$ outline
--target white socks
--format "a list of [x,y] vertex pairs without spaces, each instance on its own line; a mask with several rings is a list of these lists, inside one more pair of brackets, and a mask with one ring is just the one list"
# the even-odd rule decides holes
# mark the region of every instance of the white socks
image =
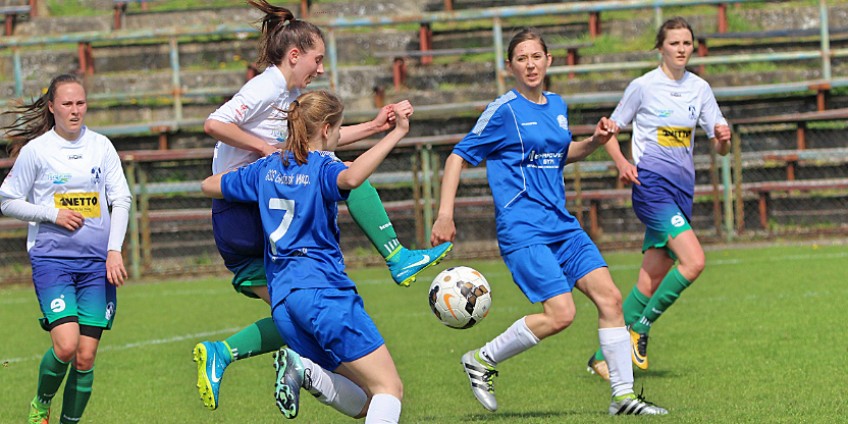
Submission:
[[598,330],[600,346],[606,360],[609,371],[611,388],[613,397],[631,393],[634,379],[631,361],[630,344],[630,337],[628,332],[625,327],[616,327],[614,328],[601,328]]
[[365,420],[365,424],[398,424],[401,413],[401,401],[397,398],[388,394],[375,394],[372,398]]
[[301,357],[302,363],[310,376],[311,384],[307,390],[322,403],[326,404],[346,415],[352,417],[358,416],[365,406],[367,402],[367,395],[363,389],[347,378],[339,374],[328,372],[307,358]]
[[539,342],[539,338],[530,331],[525,322],[525,316],[518,320],[505,331],[483,346],[480,351],[481,356],[494,367],[499,363],[529,349],[534,346]]

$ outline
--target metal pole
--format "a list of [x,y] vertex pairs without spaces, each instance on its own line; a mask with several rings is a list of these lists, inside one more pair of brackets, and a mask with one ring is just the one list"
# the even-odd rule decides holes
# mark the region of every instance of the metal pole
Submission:
[[330,87],[331,91],[335,91],[339,87],[338,64],[337,47],[335,34],[335,30],[331,27],[328,33],[329,46],[328,47],[328,52],[330,63]]
[[22,67],[19,47],[15,47],[13,50],[13,67],[15,83],[14,82],[15,97],[20,98],[23,96]]
[[497,85],[497,91],[498,95],[506,91],[504,78],[505,66],[503,39],[501,21],[499,17],[493,17],[493,33],[495,53],[495,65]]
[[427,240],[431,233],[433,218],[433,198],[432,169],[431,165],[433,152],[432,145],[428,144],[421,150],[422,160],[423,194],[424,206],[423,204],[424,232],[424,240],[419,241],[422,243],[418,248],[422,248],[427,245]]
[[[724,225],[725,240],[729,242],[733,240],[734,236],[733,192],[733,186],[731,176],[731,164],[729,155],[724,155],[721,159],[721,173],[723,189]],[[736,195],[741,196],[742,192],[737,192]]]
[[820,0],[820,20],[821,42],[822,78],[829,82],[832,78],[831,69],[831,56],[829,34],[828,12],[827,7],[826,0]]
[[140,278],[140,247],[139,238],[138,209],[137,205],[138,199],[138,192],[136,184],[136,165],[132,156],[126,156],[124,160],[127,162],[126,167],[126,175],[127,181],[133,192],[133,200],[131,204],[129,215],[130,247],[130,274],[131,278],[136,279]]
[[181,94],[182,92],[181,81],[178,43],[176,37],[171,37],[169,42],[170,48],[170,62],[172,70],[172,87],[174,99],[174,118],[177,122],[181,122],[183,117]]

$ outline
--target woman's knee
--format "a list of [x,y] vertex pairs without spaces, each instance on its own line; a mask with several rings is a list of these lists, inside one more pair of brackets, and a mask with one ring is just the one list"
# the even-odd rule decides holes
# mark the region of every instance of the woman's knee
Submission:
[[569,327],[573,322],[577,312],[573,309],[561,308],[545,315],[548,321],[549,326],[554,333],[558,333]]

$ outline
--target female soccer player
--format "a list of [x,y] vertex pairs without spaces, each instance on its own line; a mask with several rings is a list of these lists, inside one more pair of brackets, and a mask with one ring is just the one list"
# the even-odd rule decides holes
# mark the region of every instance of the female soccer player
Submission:
[[[279,149],[279,141],[286,137],[285,113],[291,103],[312,80],[323,73],[325,46],[323,35],[318,27],[306,21],[295,19],[288,9],[273,6],[262,0],[248,0],[250,4],[263,12],[259,61],[267,66],[265,71],[245,84],[235,96],[210,115],[205,124],[206,132],[220,140],[216,145],[213,161],[213,173],[224,172],[250,163]],[[213,200],[213,228],[216,244],[226,266],[234,275],[232,282],[236,290],[248,296],[269,301],[263,258],[265,244],[257,205],[217,200]],[[428,250],[408,250],[401,245],[376,190],[367,181],[349,195],[347,203],[350,214],[385,259],[395,282],[407,287],[421,271],[439,262],[453,246],[449,242]],[[220,382],[226,367],[233,361],[277,350],[284,345],[270,317],[256,322],[223,341],[198,343],[193,351],[198,370],[198,388],[204,405],[211,409],[217,409]],[[408,101],[384,107],[373,121],[341,128],[341,146],[389,129],[397,113],[411,114],[414,110]]]
[[[393,361],[376,326],[364,309],[354,283],[344,271],[344,260],[338,243],[337,204],[365,181],[409,129],[408,116],[396,109],[396,127],[378,143],[347,166],[338,160],[333,152],[340,142],[343,105],[337,97],[323,90],[302,94],[287,111],[288,133],[283,150],[229,173],[215,175],[203,181],[203,193],[235,202],[257,202],[267,243],[265,262],[269,277],[272,315],[277,328],[294,351],[284,348],[277,355],[277,405],[286,417],[293,418],[297,413],[300,389],[305,383],[307,357],[324,369],[333,370],[336,374],[323,372],[323,377],[332,376],[337,382],[351,380],[368,393],[370,404],[367,409],[366,422],[397,423],[401,412],[402,385]],[[307,386],[315,385],[314,374],[310,373]],[[337,394],[344,399],[349,394]],[[352,400],[359,401],[359,394]]]
[[85,89],[74,75],[59,75],[52,80],[46,93],[31,104],[20,106],[8,112],[17,116],[13,124],[4,128],[7,138],[20,141],[10,145],[10,157],[17,157],[14,166],[0,187],[2,214],[29,222],[27,247],[32,267],[33,282],[42,313],[41,327],[50,332],[52,345],[43,356],[39,368],[37,392],[30,406],[29,423],[48,423],[51,402],[66,376],[60,422],[79,422],[91,395],[95,357],[103,330],[111,328],[116,310],[116,287],[122,285],[127,277],[121,254],[121,250],[128,222],[131,195],[116,151],[108,138],[87,128],[84,124],[87,107]]
[[[616,129],[632,123],[633,166],[622,154],[618,142],[607,143],[605,147],[615,162],[622,180],[634,184],[632,190],[633,210],[646,227],[642,250],[644,256],[636,284],[623,303],[624,318],[630,332],[632,361],[639,369],[648,369],[647,344],[651,326],[704,270],[705,260],[703,249],[690,224],[692,212],[695,181],[693,156],[695,127],[700,124],[720,156],[728,153],[730,147],[731,131],[718,106],[709,83],[685,69],[694,49],[694,35],[691,27],[683,18],[675,17],[662,24],[657,34],[655,47],[662,55],[660,66],[630,83],[611,117]],[[599,350],[589,360],[589,369],[606,379],[603,353]],[[672,269],[676,259],[680,265]]]
[[575,307],[571,291],[576,286],[595,303],[599,314],[599,338],[602,349],[609,359],[612,398],[609,414],[667,414],[666,410],[643,401],[632,392],[633,376],[629,360],[629,343],[621,312],[621,297],[598,250],[576,220],[565,208],[564,165],[584,158],[611,137],[610,123],[605,117],[597,124],[593,136],[579,142],[572,142],[566,105],[561,96],[543,90],[543,81],[552,59],[540,34],[531,28],[516,33],[509,44],[507,66],[514,77],[515,87],[489,104],[469,134],[455,146],[445,165],[438,216],[433,226],[431,240],[433,244],[455,240],[456,230],[453,215],[456,194],[462,168],[467,162],[475,166],[486,160],[488,179],[495,205],[497,234],[501,254],[516,283],[530,301],[542,303],[542,312],[522,317],[505,331],[480,348],[462,355],[461,361],[477,400],[489,411],[497,410],[493,381],[498,365],[568,327],[574,319]]

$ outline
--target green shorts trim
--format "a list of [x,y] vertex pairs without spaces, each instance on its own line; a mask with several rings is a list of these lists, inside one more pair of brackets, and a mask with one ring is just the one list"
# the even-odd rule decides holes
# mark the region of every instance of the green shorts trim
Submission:
[[256,258],[241,266],[236,269],[232,267],[229,269],[235,273],[231,283],[236,291],[246,296],[253,298],[259,298],[251,289],[251,287],[262,286],[267,286],[267,278],[265,273],[264,260],[260,258]]
[[676,237],[686,231],[692,230],[690,223],[681,215],[673,217],[678,219],[672,219],[670,223],[664,226],[663,230],[658,230],[647,228],[645,232],[642,249],[642,254],[651,248],[664,249],[674,261],[678,259],[672,250],[668,248],[668,240]]

